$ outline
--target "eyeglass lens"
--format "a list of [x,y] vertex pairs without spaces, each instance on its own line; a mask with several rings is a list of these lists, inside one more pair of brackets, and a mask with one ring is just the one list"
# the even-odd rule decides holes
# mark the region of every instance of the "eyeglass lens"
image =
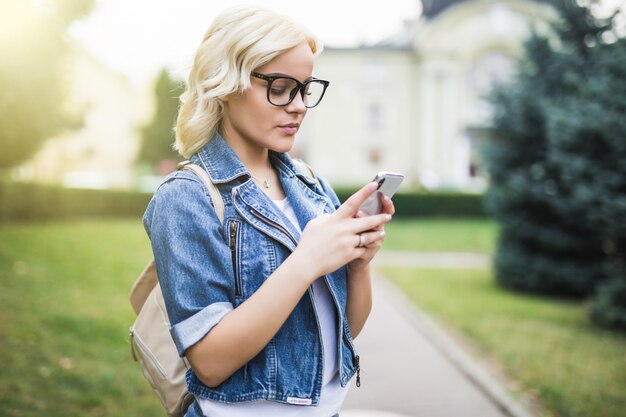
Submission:
[[[272,81],[268,96],[271,103],[278,106],[283,106],[289,103],[299,91],[299,86],[295,80],[287,78],[277,78]],[[303,101],[306,107],[313,107],[317,105],[321,99],[323,95],[325,87],[323,83],[316,80],[309,80],[305,85],[304,90]]]

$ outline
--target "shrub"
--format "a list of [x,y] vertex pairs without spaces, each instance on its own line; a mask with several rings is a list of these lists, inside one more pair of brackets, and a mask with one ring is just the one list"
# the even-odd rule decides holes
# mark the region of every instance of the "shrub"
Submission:
[[113,217],[140,216],[146,208],[151,194],[127,191],[72,189],[28,183],[0,182],[0,222],[63,219],[81,217]]
[[[26,183],[0,182],[0,222],[63,219],[81,217],[111,217],[138,216],[142,215],[151,197],[150,193],[127,191],[73,189]],[[482,195],[476,194],[447,192],[443,193],[427,192],[414,192],[410,193],[399,193],[394,198],[397,217],[421,217],[425,216],[442,217],[485,217]],[[341,188],[337,193],[341,201],[345,201],[356,189]]]
[[593,321],[601,325],[626,331],[626,281],[623,279],[614,279],[600,286],[593,300],[590,310],[590,315]]
[[[399,192],[393,198],[395,208],[396,212],[395,216],[407,218],[415,217],[486,217],[486,211],[484,205],[482,194],[477,194],[457,192],[436,192],[414,191],[412,192]],[[341,188],[336,190],[339,199],[343,202],[357,190],[355,189]]]

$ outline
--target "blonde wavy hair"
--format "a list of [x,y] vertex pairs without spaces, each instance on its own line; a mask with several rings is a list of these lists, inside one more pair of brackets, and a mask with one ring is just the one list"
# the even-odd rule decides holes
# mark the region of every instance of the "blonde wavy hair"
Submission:
[[235,6],[224,11],[215,18],[205,35],[196,53],[189,76],[186,90],[180,97],[180,106],[175,129],[176,137],[174,147],[183,157],[188,158],[208,142],[216,132],[220,132],[223,115],[223,98],[234,93],[241,93],[250,87],[250,75],[253,70],[265,64],[283,52],[306,41],[315,56],[322,51],[322,44],[313,34],[286,16],[258,6]]

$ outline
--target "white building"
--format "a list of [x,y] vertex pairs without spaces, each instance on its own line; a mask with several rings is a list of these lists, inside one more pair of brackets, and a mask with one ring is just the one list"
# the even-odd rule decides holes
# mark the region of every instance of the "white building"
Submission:
[[533,26],[545,31],[547,20],[554,17],[554,11],[547,0],[423,0],[422,16],[408,23],[398,35],[372,46],[343,49],[327,47],[316,61],[316,75],[332,82],[322,104],[309,112],[296,151],[321,172],[334,184],[362,184],[380,170],[399,171],[407,174],[406,186],[479,190],[485,187],[485,179],[477,160],[477,141],[489,123],[490,109],[483,97],[495,81],[504,80],[514,72],[516,59],[521,56],[523,40],[527,38]]

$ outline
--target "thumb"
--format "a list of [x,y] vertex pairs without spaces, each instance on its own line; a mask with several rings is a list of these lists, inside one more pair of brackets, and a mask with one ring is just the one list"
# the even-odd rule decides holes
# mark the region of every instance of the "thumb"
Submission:
[[361,205],[370,195],[377,191],[379,184],[376,182],[370,182],[352,195],[337,209],[336,214],[343,217],[347,218],[351,218],[355,216],[358,212]]

